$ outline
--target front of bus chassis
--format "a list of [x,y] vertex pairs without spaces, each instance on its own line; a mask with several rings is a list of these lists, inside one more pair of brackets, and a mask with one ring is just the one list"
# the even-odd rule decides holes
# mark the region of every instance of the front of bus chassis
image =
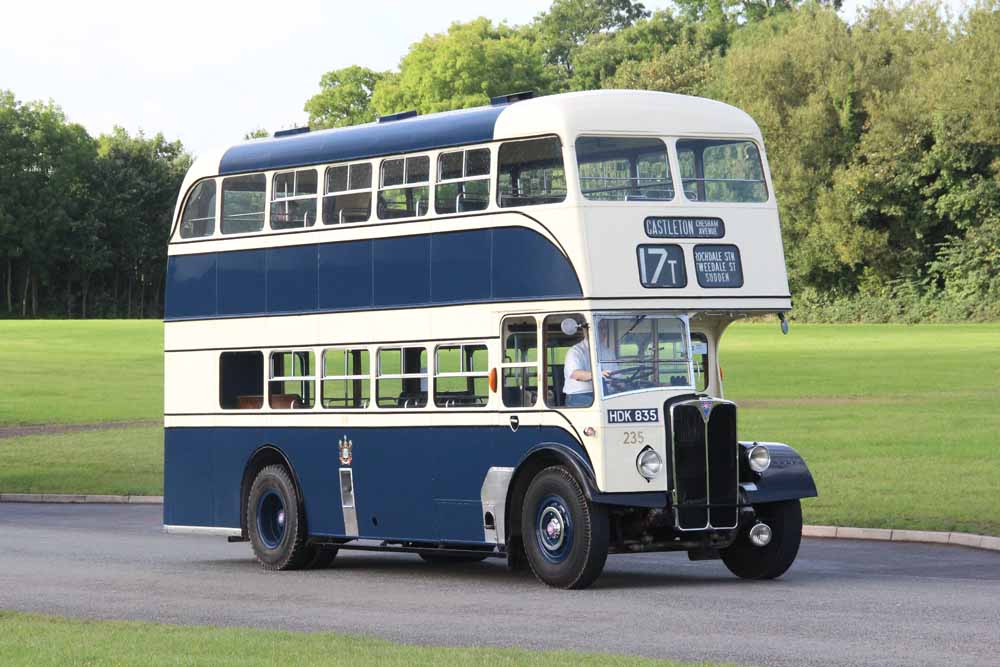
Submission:
[[782,443],[739,441],[737,431],[737,404],[699,392],[694,387],[695,371],[688,316],[681,314],[604,313],[594,315],[592,340],[597,388],[595,407],[600,409],[604,492],[595,491],[591,500],[607,505],[610,522],[609,550],[613,553],[686,550],[693,559],[717,558],[746,546],[759,550],[758,560],[784,540],[787,559],[789,532],[793,532],[796,552],[802,523],[798,499],[818,495],[807,465],[794,449]]

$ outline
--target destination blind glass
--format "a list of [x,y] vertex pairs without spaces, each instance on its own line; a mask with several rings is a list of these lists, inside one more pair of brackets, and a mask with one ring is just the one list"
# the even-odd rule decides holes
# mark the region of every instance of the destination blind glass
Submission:
[[722,219],[711,217],[657,217],[651,216],[644,219],[644,227],[646,235],[650,238],[709,238],[713,239],[725,237],[725,226]]

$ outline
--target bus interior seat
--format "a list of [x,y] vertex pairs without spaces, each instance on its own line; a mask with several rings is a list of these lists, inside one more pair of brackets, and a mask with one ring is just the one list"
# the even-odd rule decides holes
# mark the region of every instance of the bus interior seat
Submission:
[[272,394],[270,397],[270,406],[275,409],[301,409],[304,407],[301,398],[298,394]]
[[237,397],[238,405],[237,404],[238,409],[259,409],[263,407],[263,395],[241,395]]

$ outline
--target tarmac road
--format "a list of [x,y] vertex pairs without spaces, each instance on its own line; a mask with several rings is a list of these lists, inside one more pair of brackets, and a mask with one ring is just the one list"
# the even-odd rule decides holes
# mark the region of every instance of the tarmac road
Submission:
[[500,559],[460,566],[430,566],[415,556],[342,551],[332,570],[266,574],[255,564],[247,543],[231,544],[218,537],[168,536],[160,532],[160,506],[0,504],[0,608],[102,619],[136,619],[185,624],[208,624],[371,634],[409,643],[557,648],[768,665],[1000,665],[1000,554],[949,546],[831,540],[805,540],[797,562],[786,576],[774,582],[745,582],[732,577],[719,561],[691,562],[682,553],[611,556],[604,574],[588,591],[569,592],[547,589],[529,574],[509,573]]

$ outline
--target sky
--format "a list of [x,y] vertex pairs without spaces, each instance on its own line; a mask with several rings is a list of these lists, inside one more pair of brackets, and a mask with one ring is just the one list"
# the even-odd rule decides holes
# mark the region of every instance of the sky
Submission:
[[[6,3],[0,14],[0,89],[12,90],[20,101],[53,99],[73,122],[82,123],[93,136],[119,125],[131,132],[163,133],[168,140],[180,139],[193,154],[239,142],[246,132],[262,127],[270,131],[307,124],[304,102],[318,91],[321,74],[356,63],[378,70],[395,69],[411,43],[427,34],[445,31],[450,23],[483,16],[512,24],[526,23],[549,6],[549,0],[483,0],[395,2],[390,0],[338,1],[213,0],[156,2],[101,0],[56,2],[37,0]],[[858,3],[866,4],[872,0],[845,0],[842,15],[852,18]],[[651,11],[668,6],[668,0],[648,0],[644,3]]]

